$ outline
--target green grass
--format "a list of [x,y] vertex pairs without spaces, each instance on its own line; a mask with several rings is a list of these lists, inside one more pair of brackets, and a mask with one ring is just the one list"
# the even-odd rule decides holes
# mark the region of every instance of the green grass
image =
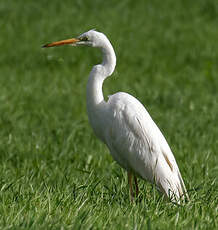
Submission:
[[[215,0],[181,1],[165,0],[117,1],[83,0],[49,1],[37,0],[10,1],[2,0],[0,6],[0,127],[0,229],[214,229],[218,228],[218,190],[217,183],[218,127],[217,123],[218,111],[218,29],[218,5]],[[126,174],[111,158],[106,147],[95,138],[88,123],[85,106],[85,91],[88,74],[94,64],[100,61],[100,52],[95,49],[66,47],[51,49],[41,49],[41,45],[48,42],[75,36],[92,28],[102,31],[110,38],[117,55],[117,65],[114,75],[104,83],[105,96],[120,91],[125,91],[137,97],[146,107],[166,137],[173,151],[190,194],[191,201],[183,207],[178,207],[164,200],[152,186],[144,181],[140,180],[140,196],[136,203],[130,205]]]

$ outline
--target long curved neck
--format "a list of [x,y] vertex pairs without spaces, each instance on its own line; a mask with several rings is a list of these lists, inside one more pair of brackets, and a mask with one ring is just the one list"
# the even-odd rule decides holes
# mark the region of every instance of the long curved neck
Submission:
[[102,88],[104,80],[113,73],[114,70],[116,65],[116,58],[114,50],[112,46],[108,40],[106,41],[105,41],[101,48],[103,56],[103,60],[101,64],[94,66],[89,76],[87,87],[87,107],[90,106],[94,107],[93,106],[97,105],[103,101],[104,101],[103,93]]
[[105,108],[105,103],[102,89],[104,80],[113,73],[116,63],[116,57],[112,46],[108,40],[104,44],[101,48],[103,55],[103,60],[101,64],[94,66],[89,76],[87,87],[87,111],[89,120],[91,125],[94,130],[95,134],[104,142],[104,139],[103,134],[104,130],[102,130],[104,119],[103,120],[105,110],[102,108]]
[[109,76],[112,74],[115,68],[116,64],[116,56],[113,48],[110,42],[108,41],[105,46],[101,48],[103,55],[103,59],[102,66],[104,67],[105,75],[106,76],[105,78]]

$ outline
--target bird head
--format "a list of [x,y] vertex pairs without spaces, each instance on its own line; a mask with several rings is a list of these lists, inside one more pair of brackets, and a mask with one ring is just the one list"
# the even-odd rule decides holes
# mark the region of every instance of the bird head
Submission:
[[80,35],[76,38],[73,38],[59,41],[55,42],[49,43],[43,46],[43,48],[65,45],[80,46],[85,46],[98,47],[102,47],[103,43],[108,40],[104,34],[96,31],[94,30],[90,30]]

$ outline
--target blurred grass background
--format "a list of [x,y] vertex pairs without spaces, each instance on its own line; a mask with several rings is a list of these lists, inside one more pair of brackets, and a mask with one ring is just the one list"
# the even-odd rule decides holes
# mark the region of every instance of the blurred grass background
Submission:
[[[57,1],[34,0],[12,1],[1,0],[0,5],[0,165],[0,229],[162,229],[171,228],[182,229],[217,229],[217,167],[218,131],[217,127],[218,107],[217,95],[218,83],[217,75],[218,69],[218,4],[215,0],[181,1],[140,0],[104,1],[97,0]],[[112,77],[106,80],[104,87],[105,97],[118,91],[125,91],[137,97],[145,106],[166,137],[173,151],[190,194],[191,202],[184,207],[176,207],[163,200],[153,187],[144,181],[140,181],[140,200],[134,204],[129,203],[127,182],[125,173],[111,158],[106,148],[95,138],[89,125],[86,113],[85,92],[88,74],[93,65],[100,62],[102,56],[98,50],[82,47],[78,48],[66,47],[51,49],[41,49],[41,45],[53,41],[73,37],[93,28],[105,33],[113,44],[117,57],[117,67]]]

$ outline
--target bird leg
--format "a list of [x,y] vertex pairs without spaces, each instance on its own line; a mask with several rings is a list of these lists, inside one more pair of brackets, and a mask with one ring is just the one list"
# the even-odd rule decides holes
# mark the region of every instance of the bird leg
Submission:
[[130,192],[130,199],[132,203],[133,201],[133,196],[134,198],[133,194],[132,183],[132,173],[129,171],[127,172],[128,176],[128,180]]
[[134,174],[134,179],[136,192],[136,199],[138,197],[139,191],[137,180],[137,178]]

